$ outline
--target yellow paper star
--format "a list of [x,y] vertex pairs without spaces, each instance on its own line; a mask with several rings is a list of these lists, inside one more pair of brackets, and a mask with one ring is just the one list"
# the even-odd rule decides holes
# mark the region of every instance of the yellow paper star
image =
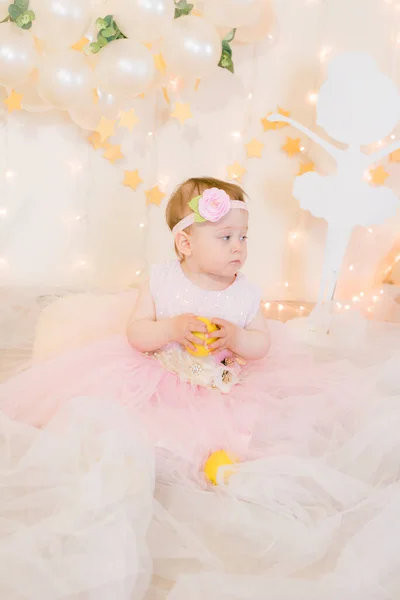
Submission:
[[143,93],[142,93],[137,96],[141,99],[144,99],[145,98],[145,94]]
[[162,87],[162,90],[164,98],[168,105],[169,103],[170,105],[170,99],[168,91],[166,87]]
[[263,126],[264,132],[271,130],[275,130],[276,128],[276,123],[272,122],[269,121],[267,117],[274,113],[270,112],[265,117],[261,119],[261,122]]
[[202,79],[198,78],[195,83],[194,90],[197,91],[201,82],[201,80]]
[[97,89],[95,88],[93,88],[92,91],[93,99],[93,103],[96,104],[99,102],[99,94]]
[[11,93],[8,97],[4,102],[8,109],[8,112],[11,113],[14,111],[21,110],[22,108],[22,102],[23,96],[24,95],[16,93],[13,89]]
[[44,53],[45,43],[41,40],[35,36],[33,36],[34,44],[36,51],[41,55]]
[[137,117],[134,109],[133,108],[126,112],[122,112],[120,118],[118,126],[127,128],[131,132],[135,126],[139,121],[138,117]]
[[371,177],[370,182],[373,184],[378,185],[382,185],[386,182],[385,181],[389,175],[385,170],[383,166],[379,166],[376,168],[371,170],[370,173]]
[[138,170],[133,170],[135,171],[125,171],[124,174],[124,178],[123,185],[129,187],[134,191],[136,191],[137,187],[143,182],[139,175]]
[[301,142],[300,138],[292,138],[288,137],[286,143],[282,147],[283,150],[287,153],[289,157],[293,157],[295,155],[300,153],[301,152],[300,148],[300,144]]
[[85,47],[90,43],[90,40],[88,38],[84,37],[77,42],[73,45],[72,44],[71,49],[81,52],[82,52]]
[[229,179],[240,181],[241,181],[241,179],[244,175],[246,171],[246,169],[242,167],[238,161],[235,161],[233,164],[228,166],[228,175]]
[[190,105],[186,103],[181,103],[179,102],[175,104],[175,108],[171,115],[171,117],[176,118],[182,124],[187,120],[192,117],[192,114],[190,110]]
[[396,150],[389,155],[389,161],[395,163],[399,163],[400,161],[400,149]]
[[107,159],[110,163],[114,164],[117,161],[125,157],[122,153],[120,145],[110,145],[105,151],[103,155],[103,157]]
[[92,132],[88,137],[88,140],[91,144],[94,149],[97,150],[101,148],[104,149],[109,148],[110,144],[106,141],[102,141],[100,133],[96,132]]
[[153,42],[146,42],[148,43],[143,43],[144,46],[149,50],[151,50],[153,44],[151,43]]
[[263,149],[264,148],[264,144],[255,138],[253,138],[249,143],[245,145],[247,153],[248,158],[250,158],[254,157],[261,158]]
[[104,118],[106,117],[101,117],[101,119],[95,130],[95,131],[99,133],[101,137],[101,142],[103,142],[113,135],[115,135],[115,121]]
[[[284,127],[286,127],[290,124],[283,122],[272,122],[268,120],[268,116],[269,116],[274,113],[270,112],[266,115],[266,117],[262,119],[261,118],[261,122],[265,131],[274,130],[280,129]],[[279,107],[278,106],[277,112],[283,116],[288,117],[290,116],[290,111],[287,111]]]
[[[285,122],[281,121],[283,122],[276,122],[275,125],[275,129],[280,129],[289,126],[289,124]],[[279,107],[278,108],[277,112],[283,116],[288,117],[290,117],[290,111],[287,111]]]
[[145,191],[146,199],[146,203],[147,205],[154,204],[159,207],[162,201],[165,196],[165,194],[161,192],[158,186],[155,186],[149,190]]
[[153,55],[154,64],[157,71],[158,71],[162,74],[164,74],[166,70],[167,66],[164,59],[163,55],[160,53],[161,54],[157,54]]
[[306,173],[315,171],[315,164],[311,161],[309,161],[309,162],[301,164],[299,170],[297,174],[297,176],[300,176]]

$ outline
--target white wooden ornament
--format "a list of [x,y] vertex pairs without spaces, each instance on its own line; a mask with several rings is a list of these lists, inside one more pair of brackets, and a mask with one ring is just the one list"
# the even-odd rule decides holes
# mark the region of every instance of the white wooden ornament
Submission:
[[400,204],[394,192],[386,187],[374,187],[366,180],[366,171],[385,156],[400,148],[400,140],[388,145],[371,154],[363,153],[361,146],[377,142],[388,135],[400,120],[400,95],[393,81],[387,76],[379,71],[375,62],[370,56],[362,53],[346,53],[335,58],[329,65],[327,78],[320,89],[317,102],[317,124],[323,128],[329,136],[348,146],[345,150],[340,149],[292,119],[278,114],[272,114],[267,119],[272,122],[287,122],[328,152],[336,161],[337,173],[325,177],[311,172],[295,178],[293,192],[301,207],[315,216],[327,220],[328,228],[323,268],[317,307],[333,299],[338,276],[353,228],[357,225],[368,227],[381,223],[394,215]]

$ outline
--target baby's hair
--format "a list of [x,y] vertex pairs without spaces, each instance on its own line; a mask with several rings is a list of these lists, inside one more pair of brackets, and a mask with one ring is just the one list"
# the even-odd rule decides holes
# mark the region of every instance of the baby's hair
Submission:
[[[166,210],[166,221],[171,231],[176,224],[191,213],[191,209],[189,208],[188,204],[192,198],[203,193],[206,189],[217,188],[226,192],[232,200],[245,201],[246,194],[240,186],[236,184],[227,182],[210,177],[195,177],[185,181],[176,188],[169,200]],[[175,244],[175,250],[178,256],[181,258],[179,253]],[[191,231],[189,226],[186,231]]]

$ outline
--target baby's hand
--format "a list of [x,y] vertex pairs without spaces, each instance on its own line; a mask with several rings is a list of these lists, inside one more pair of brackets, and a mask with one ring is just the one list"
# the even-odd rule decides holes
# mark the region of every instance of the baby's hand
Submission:
[[194,351],[196,350],[194,344],[200,345],[199,344],[203,343],[199,338],[194,335],[194,332],[207,333],[207,326],[201,321],[197,319],[195,315],[191,314],[185,314],[171,319],[172,332],[171,341],[177,342],[183,345],[184,347]]
[[219,330],[215,332],[210,333],[205,337],[213,338],[217,338],[217,341],[210,345],[209,348],[211,352],[219,351],[225,349],[234,350],[236,344],[237,338],[239,332],[239,328],[235,325],[225,320],[216,318],[212,320],[212,323],[218,326]]

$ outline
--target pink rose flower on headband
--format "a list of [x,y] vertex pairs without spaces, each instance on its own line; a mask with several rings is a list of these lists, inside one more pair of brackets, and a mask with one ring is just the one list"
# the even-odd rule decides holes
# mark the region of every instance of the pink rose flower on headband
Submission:
[[228,213],[231,207],[231,200],[228,194],[223,190],[216,188],[210,188],[205,190],[199,198],[198,205],[198,212],[206,221],[215,222],[219,221],[224,216]]

